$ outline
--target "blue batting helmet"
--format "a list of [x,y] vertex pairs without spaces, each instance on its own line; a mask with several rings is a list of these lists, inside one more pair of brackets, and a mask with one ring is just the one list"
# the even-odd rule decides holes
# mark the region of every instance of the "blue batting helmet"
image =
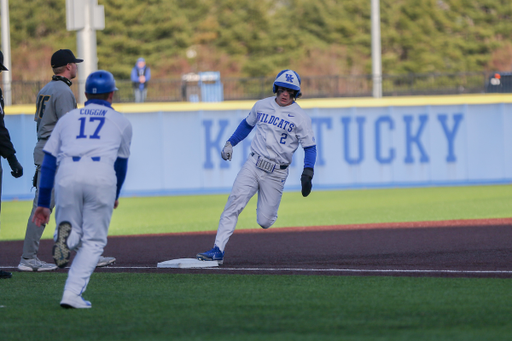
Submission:
[[92,73],[87,77],[85,88],[85,92],[89,94],[99,94],[112,92],[118,90],[115,84],[115,80],[113,75],[109,72],[104,70],[100,70]]
[[302,95],[301,90],[301,79],[297,72],[287,69],[279,72],[273,84],[273,93],[277,93],[277,87],[281,87],[296,90],[295,99],[301,95]]

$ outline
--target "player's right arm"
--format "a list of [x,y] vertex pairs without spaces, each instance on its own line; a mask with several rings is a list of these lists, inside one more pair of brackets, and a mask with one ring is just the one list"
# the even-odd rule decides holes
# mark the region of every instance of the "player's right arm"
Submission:
[[236,146],[240,142],[248,136],[255,126],[257,121],[257,112],[256,107],[259,102],[257,102],[253,107],[247,117],[241,121],[236,130],[228,140],[222,150],[221,155],[224,160],[231,160],[233,151],[232,147]]
[[232,147],[237,145],[241,141],[247,137],[254,127],[248,124],[245,118],[239,125],[233,134],[228,140],[222,150],[221,155],[223,159],[231,161],[232,157],[233,149]]

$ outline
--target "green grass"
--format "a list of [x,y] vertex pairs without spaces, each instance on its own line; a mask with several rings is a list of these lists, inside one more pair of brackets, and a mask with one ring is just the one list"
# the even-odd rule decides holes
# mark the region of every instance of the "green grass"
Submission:
[[[0,316],[0,340],[7,340],[291,340],[512,340],[512,279],[429,278],[385,277],[225,275],[207,271],[186,275],[163,272],[154,274],[95,273],[84,296],[94,304],[91,310],[64,310],[58,306],[66,277],[66,273],[14,273],[12,279],[0,280]],[[512,186],[483,186],[337,191],[315,191],[307,199],[294,192],[285,193],[275,227],[456,219],[512,217]],[[116,235],[215,230],[228,195],[123,198],[113,217],[109,235]],[[2,203],[2,228],[0,234],[2,240],[23,240],[31,201]],[[256,201],[254,197],[239,219],[238,228],[257,228],[255,214]],[[45,230],[44,238],[50,238],[54,228],[54,222]]]
[[[462,219],[512,217],[512,186],[508,185],[493,186],[441,187],[330,191],[313,191],[309,197],[303,198],[299,192],[286,192],[283,196],[278,219],[273,227],[310,226],[367,223]],[[205,195],[195,196],[142,197],[121,198],[119,207],[114,212],[109,235],[151,234],[162,233],[216,230],[219,218],[229,195]],[[0,240],[20,240],[24,238],[26,222],[31,209],[31,201],[2,202]],[[240,216],[237,229],[260,228],[256,223],[256,195]],[[55,227],[53,215],[51,221],[42,238],[51,238]]]
[[58,306],[66,274],[58,273],[33,274],[29,273],[16,273],[12,279],[0,281],[0,313],[0,334],[4,340],[252,340],[512,340],[512,296],[510,279],[468,279],[381,277],[234,275],[206,274],[118,274],[100,273],[94,274],[85,297],[93,303],[91,310],[64,310]]

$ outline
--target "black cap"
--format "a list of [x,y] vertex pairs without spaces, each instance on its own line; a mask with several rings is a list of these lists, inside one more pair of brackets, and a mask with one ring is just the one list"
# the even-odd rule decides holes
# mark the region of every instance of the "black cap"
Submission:
[[55,68],[66,65],[70,63],[78,63],[83,62],[83,59],[77,59],[74,55],[72,51],[68,49],[60,49],[53,54],[51,60],[51,68]]
[[0,50],[0,70],[4,71],[8,71],[8,70],[3,64],[4,59],[3,54]]

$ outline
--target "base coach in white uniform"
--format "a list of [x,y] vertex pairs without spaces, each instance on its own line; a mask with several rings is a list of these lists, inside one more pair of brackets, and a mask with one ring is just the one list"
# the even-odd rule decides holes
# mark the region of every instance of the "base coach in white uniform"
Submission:
[[132,127],[129,120],[110,106],[116,89],[114,78],[111,73],[101,70],[90,74],[86,81],[86,96],[88,100],[84,108],[72,110],[58,121],[44,149],[45,154],[41,170],[40,191],[38,203],[33,220],[35,224],[39,226],[48,222],[50,214],[50,203],[52,188],[55,187],[56,231],[54,237],[53,257],[56,264],[62,268],[68,264],[72,250],[78,251],[70,268],[60,306],[67,308],[91,308],[91,303],[82,299],[82,294],[86,289],[90,278],[107,243],[107,235],[113,209],[118,206],[118,198],[126,173],[132,135]]
[[254,194],[258,193],[257,212],[257,222],[262,228],[266,229],[273,225],[276,220],[285,182],[289,172],[288,168],[292,161],[292,156],[300,144],[305,150],[304,169],[301,177],[302,193],[304,197],[308,196],[311,190],[316,158],[316,144],[312,128],[311,120],[295,101],[301,94],[301,80],[298,74],[292,70],[283,70],[277,76],[273,85],[273,91],[277,95],[256,102],[246,119],[241,122],[234,133],[227,141],[222,151],[221,155],[224,160],[231,160],[234,146],[247,137],[252,130],[256,127],[254,139],[251,144],[251,153],[236,178],[226,205],[220,219],[214,246],[211,250],[196,255],[199,260],[223,262],[225,245],[235,229],[238,217]]

